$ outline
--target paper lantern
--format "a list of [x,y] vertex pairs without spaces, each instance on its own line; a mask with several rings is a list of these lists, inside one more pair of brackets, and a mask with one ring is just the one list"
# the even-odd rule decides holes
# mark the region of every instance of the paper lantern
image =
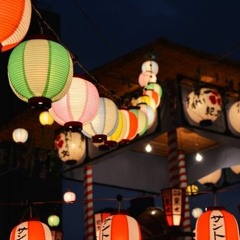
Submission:
[[137,118],[138,124],[137,134],[140,136],[141,136],[147,131],[148,127],[148,120],[146,115],[142,110],[141,112],[140,107],[135,107],[137,108],[129,108],[129,111],[134,113],[135,114]]
[[100,97],[100,99],[99,108],[97,113],[93,119],[88,123],[84,125],[83,126],[82,133],[87,137],[92,139],[94,143],[99,143],[107,140],[107,136],[111,135],[115,130],[117,128],[118,122],[118,118],[119,114],[118,113],[118,109],[115,103],[111,100],[107,98]]
[[145,61],[142,65],[141,70],[142,68],[142,72],[150,72],[156,75],[158,74],[159,68],[157,62],[152,60],[147,60],[149,61]]
[[190,196],[195,195],[197,195],[199,190],[197,185],[191,184],[192,185],[188,185],[186,188],[186,194]]
[[228,111],[228,122],[233,130],[237,132],[238,133],[240,133],[240,101],[236,101],[238,102],[233,103],[230,107]]
[[48,111],[45,111],[41,112],[39,116],[39,120],[41,124],[41,125],[45,126],[48,125],[48,126],[53,124],[54,122],[54,120],[50,113]]
[[155,74],[151,72],[144,72],[140,73],[138,80],[138,82],[141,87],[145,87],[151,82],[156,82],[157,80],[157,78]]
[[73,192],[69,190],[65,192],[63,196],[63,200],[67,203],[72,203],[76,201],[76,194]]
[[240,163],[239,165],[235,165],[230,167],[232,171],[236,174],[240,174]]
[[96,240],[99,240],[100,236],[101,226],[103,222],[107,217],[111,216],[111,213],[107,212],[98,212],[100,213],[96,213],[94,214],[95,230]]
[[163,204],[165,215],[166,220],[167,224],[169,227],[180,226],[181,224],[182,217],[183,211],[184,202],[183,201],[183,189],[179,188],[168,188],[166,189],[162,189],[162,192],[161,190]]
[[192,216],[195,218],[199,218],[200,216],[203,212],[204,211],[200,208],[194,208],[192,211]]
[[198,240],[214,240],[218,239],[227,240],[239,240],[239,230],[237,221],[235,217],[231,213],[227,212],[224,208],[218,207],[211,207],[213,208],[208,208],[206,212],[202,213],[199,217],[196,222],[195,231],[195,239]]
[[51,214],[48,218],[48,225],[51,227],[56,227],[60,224],[60,220],[59,216],[58,216],[54,214],[52,216]]
[[48,226],[45,224],[37,220],[28,220],[30,221],[25,221],[19,224],[13,228],[10,234],[10,240],[17,240],[21,239],[34,240],[38,239],[39,240],[52,240],[52,237],[51,232]]
[[9,83],[13,91],[19,99],[29,103],[33,107],[42,107],[47,109],[50,108],[52,102],[54,102],[60,99],[65,95],[69,88],[72,80],[73,72],[73,64],[69,53],[63,46],[56,42],[45,39],[40,35],[33,39],[21,43],[16,47],[14,48],[9,58],[8,65],[8,73]]
[[26,129],[22,128],[18,128],[14,130],[12,134],[13,140],[17,143],[25,143],[28,139],[28,131]]
[[142,239],[140,227],[138,223],[134,218],[127,215],[121,214],[118,214],[105,218],[101,227],[100,236],[99,240],[119,240],[117,239],[125,240],[129,240],[133,239],[136,240],[140,240]]
[[197,91],[199,92],[193,91],[188,95],[186,102],[186,111],[191,120],[196,123],[202,126],[208,126],[212,124],[220,115],[222,110],[222,100],[220,94],[214,89],[206,88],[202,88]]
[[198,178],[198,182],[204,185],[209,186],[207,185],[211,186],[217,183],[221,176],[221,169],[219,169],[215,171],[199,179]]
[[22,41],[26,34],[29,28],[31,19],[32,10],[31,1],[29,0],[3,0],[5,1],[0,1],[0,24],[1,28],[0,35],[0,49],[2,52],[13,48]]
[[81,131],[83,124],[86,124],[92,120],[96,115],[99,108],[99,94],[97,88],[90,82],[82,78],[77,76],[73,77],[71,85],[68,91],[64,97],[58,101],[53,103],[51,108],[48,110],[53,117],[56,122],[61,125],[74,131]]
[[65,131],[60,133],[59,133],[56,138],[54,144],[58,154],[58,157],[64,162],[69,165],[76,164],[80,164],[85,160],[86,152],[86,142],[83,135],[82,134],[78,132]]
[[154,111],[152,107],[144,103],[138,103],[140,104],[136,105],[140,107],[140,111],[141,111],[147,116],[148,122],[148,129],[151,128],[154,123],[156,119],[156,111]]
[[153,111],[155,111],[157,107],[156,106],[156,101],[155,103],[154,99],[147,95],[143,95],[143,96],[138,97],[136,103],[138,104],[136,105],[142,104],[146,104],[151,107],[152,107]]
[[[150,95],[148,96],[152,95],[154,100],[156,104],[156,106],[157,108],[160,104],[162,96],[162,88],[159,84],[155,83],[148,83],[148,84],[143,91],[143,95]],[[156,93],[157,93],[157,95],[150,92],[152,92],[152,91]]]

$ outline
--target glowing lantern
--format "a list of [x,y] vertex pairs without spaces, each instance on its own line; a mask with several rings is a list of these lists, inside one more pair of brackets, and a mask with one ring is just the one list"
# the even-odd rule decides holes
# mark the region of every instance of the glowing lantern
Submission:
[[54,143],[56,150],[57,148],[58,155],[61,160],[67,164],[71,165],[72,164],[80,164],[84,161],[86,153],[86,142],[83,135],[81,133],[77,132],[66,131],[57,135],[57,136]]
[[97,113],[93,119],[88,123],[84,125],[83,126],[82,133],[89,138],[92,138],[93,142],[96,143],[102,142],[107,140],[107,136],[111,135],[115,130],[117,128],[118,122],[118,109],[114,102],[111,100],[107,98],[103,98],[101,97],[100,99],[99,108]]
[[136,103],[138,104],[136,105],[142,104],[146,104],[151,107],[152,107],[152,108],[155,112],[156,108],[156,104],[154,100],[154,99],[147,95],[143,95],[143,96],[138,97]]
[[199,218],[200,216],[203,212],[201,208],[194,208],[192,211],[192,216],[195,218]]
[[140,136],[141,136],[147,131],[148,127],[148,120],[146,114],[140,110],[140,106],[139,108],[130,108],[129,111],[134,113],[135,114],[137,118],[138,124],[137,134]]
[[19,224],[12,229],[10,236],[10,240],[26,239],[31,240],[37,240],[35,239],[42,240],[52,240],[52,237],[51,232],[48,226],[45,224],[37,220],[28,220],[30,221],[25,221]]
[[233,129],[235,131],[238,133],[240,133],[240,101],[238,101],[234,103],[230,106],[228,113],[228,121],[230,125]]
[[230,167],[232,171],[236,174],[240,174],[240,165],[235,165]]
[[151,127],[153,124],[156,118],[156,116],[155,112],[152,107],[144,103],[139,103],[141,104],[136,105],[140,107],[140,111],[141,111],[147,116],[148,122],[148,129],[151,128]]
[[107,212],[98,212],[100,213],[95,213],[94,216],[95,228],[96,240],[99,240],[101,228],[101,226],[103,222],[107,217],[111,216],[111,213]]
[[199,194],[198,193],[198,189],[199,190],[197,185],[191,184],[192,185],[188,185],[186,188],[186,194],[190,196],[195,195]]
[[[160,104],[162,96],[162,88],[159,84],[155,83],[149,83],[143,91],[143,95],[149,95],[149,94],[153,95],[154,100],[156,104],[156,106],[157,108]],[[157,93],[157,96],[154,95],[156,94],[151,94],[151,90],[152,91]]]
[[39,118],[40,123],[45,126],[46,125],[52,125],[54,122],[54,120],[50,113],[48,111],[44,111],[40,113]]
[[29,103],[31,106],[36,107],[50,108],[52,102],[54,102],[60,99],[65,95],[69,88],[72,80],[73,72],[73,64],[69,53],[63,46],[56,42],[42,38],[42,40],[39,35],[39,39],[32,39],[21,43],[16,47],[13,50],[9,58],[8,67],[8,76],[10,85],[13,91],[19,99]]
[[117,240],[119,239],[124,240],[128,240],[132,239],[136,240],[140,240],[142,239],[140,227],[138,223],[134,218],[127,215],[121,214],[118,214],[105,218],[101,227],[100,236],[99,240]]
[[63,196],[63,200],[67,203],[72,203],[76,201],[76,194],[73,192],[69,190],[65,192]]
[[151,72],[144,72],[140,73],[138,80],[138,82],[141,87],[145,87],[151,82],[156,82],[157,80],[157,78],[155,74]]
[[55,227],[59,225],[60,221],[60,220],[59,216],[58,216],[54,214],[55,215],[50,215],[48,218],[48,225],[51,227]]
[[162,195],[163,204],[165,215],[166,221],[168,226],[171,227],[176,226],[180,226],[182,217],[184,203],[183,202],[183,189],[179,188],[167,188],[169,189],[164,189],[161,191]]
[[11,49],[21,42],[25,36],[29,28],[30,23],[31,19],[32,8],[30,0],[6,0],[0,2],[0,24],[1,28],[0,35],[0,49],[2,52]]
[[213,240],[217,239],[228,240],[239,240],[239,230],[237,221],[235,217],[231,213],[227,212],[224,208],[216,207],[211,207],[213,208],[208,208],[206,212],[202,213],[199,217],[196,222],[195,231],[195,239],[198,240]]
[[150,60],[146,61],[143,63],[141,69],[142,67],[142,72],[150,72],[156,75],[158,74],[159,67],[158,66],[157,62],[153,61],[154,60]]
[[221,169],[219,169],[215,171],[199,179],[198,178],[198,182],[204,185],[209,186],[207,185],[211,186],[217,183],[218,179],[219,180],[221,176]]
[[192,121],[201,125],[202,126],[208,126],[210,125],[220,116],[222,108],[222,101],[221,97],[217,91],[213,89],[207,88],[201,88],[197,94],[194,90],[188,95],[186,103],[186,111]]
[[53,117],[56,122],[61,125],[74,131],[81,131],[83,124],[86,124],[92,120],[96,115],[99,108],[99,94],[97,88],[90,82],[82,78],[76,76],[73,77],[71,85],[68,91],[64,97],[58,101],[53,103],[51,108],[48,110]]
[[26,129],[22,128],[18,128],[14,130],[12,134],[13,140],[17,143],[25,143],[27,141],[28,137],[28,133]]

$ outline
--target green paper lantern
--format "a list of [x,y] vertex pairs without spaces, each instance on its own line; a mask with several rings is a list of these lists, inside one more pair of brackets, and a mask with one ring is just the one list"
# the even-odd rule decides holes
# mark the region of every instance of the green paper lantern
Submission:
[[23,42],[14,48],[9,58],[8,67],[8,76],[10,85],[13,91],[19,99],[29,103],[33,107],[44,105],[48,108],[51,108],[51,103],[60,99],[65,95],[69,88],[73,77],[73,63],[69,53],[63,46],[56,42],[49,40],[40,38],[38,39],[33,39]]

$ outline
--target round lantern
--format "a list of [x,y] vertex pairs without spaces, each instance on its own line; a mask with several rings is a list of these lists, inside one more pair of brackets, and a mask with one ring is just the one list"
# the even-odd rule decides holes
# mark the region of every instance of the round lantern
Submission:
[[30,221],[25,221],[19,224],[12,229],[10,236],[10,240],[17,240],[21,239],[34,240],[38,239],[39,240],[51,240],[52,238],[51,232],[48,226],[45,224],[37,220],[28,220]]
[[76,164],[80,164],[85,160],[86,150],[86,142],[83,135],[81,133],[77,132],[66,131],[58,134],[55,140],[54,144],[56,149],[58,153],[58,157],[64,162],[69,165]]
[[82,78],[76,76],[73,77],[71,85],[68,91],[64,97],[58,101],[53,103],[49,111],[52,116],[57,123],[73,131],[81,131],[83,124],[86,124],[92,120],[96,115],[98,111],[99,107],[99,94],[97,88],[90,82]]
[[48,111],[44,111],[42,112],[41,112],[39,116],[39,120],[41,124],[41,125],[45,126],[48,125],[52,125],[54,122],[54,120],[50,113]]
[[140,107],[140,111],[141,111],[147,116],[148,122],[148,129],[151,128],[154,123],[156,119],[156,111],[154,111],[152,107],[144,103],[139,103],[141,104],[136,105]]
[[210,186],[216,184],[220,178],[221,176],[221,169],[219,169],[215,171],[199,179],[198,178],[198,182],[202,184],[207,186],[210,185]]
[[48,225],[51,227],[56,227],[60,224],[60,220],[59,216],[58,216],[54,214],[55,215],[50,215],[48,218]]
[[158,66],[157,62],[156,62],[152,60],[147,60],[149,61],[145,61],[142,65],[141,70],[142,68],[142,72],[150,72],[156,75],[158,74],[159,67]]
[[157,80],[157,78],[155,74],[151,72],[144,72],[140,73],[138,80],[139,85],[142,87],[146,87],[150,82],[155,83]]
[[235,165],[230,167],[232,171],[236,174],[240,174],[240,165]]
[[200,216],[203,212],[204,211],[200,208],[194,208],[192,211],[192,216],[195,218],[199,218]]
[[0,35],[0,49],[2,52],[13,48],[22,41],[26,34],[29,28],[31,19],[32,10],[31,1],[29,0],[6,0],[4,1],[0,1],[0,24],[1,28]]
[[238,101],[234,103],[230,106],[228,113],[228,123],[229,123],[231,128],[238,133],[240,133],[240,101]]
[[119,239],[124,240],[128,240],[132,239],[136,240],[140,240],[142,239],[140,227],[138,223],[134,218],[127,215],[121,214],[117,214],[106,218],[105,219],[101,225],[100,236],[99,240],[117,240]]
[[154,99],[147,95],[143,95],[143,96],[138,97],[136,103],[138,104],[136,105],[141,104],[146,104],[151,107],[153,107],[151,108],[155,111],[157,107],[156,108],[156,103]]
[[191,92],[188,96],[186,102],[186,111],[188,115],[193,122],[197,123],[202,126],[208,126],[210,125],[220,116],[222,108],[222,102],[220,94],[214,89],[206,88],[200,88],[198,92],[194,91]]
[[224,208],[216,207],[211,207],[213,208],[208,208],[206,212],[202,213],[199,217],[196,222],[195,231],[195,239],[198,240],[212,240],[216,239],[233,240],[239,240],[239,230],[237,221],[235,217],[231,213],[227,212]]
[[148,120],[146,114],[140,110],[140,107],[135,107],[137,108],[130,108],[129,111],[134,113],[135,114],[137,118],[138,124],[137,134],[140,136],[141,136],[147,131],[148,127]]
[[39,39],[32,39],[21,43],[16,47],[13,50],[9,58],[8,67],[8,77],[11,88],[18,98],[29,103],[32,107],[51,108],[51,103],[60,99],[65,95],[69,88],[72,80],[73,72],[73,64],[69,53],[63,46],[56,42],[41,38],[41,40],[39,35]]
[[[156,104],[156,106],[157,108],[160,104],[162,96],[162,88],[159,84],[155,83],[149,83],[145,88],[143,91],[143,95],[152,95],[154,100]],[[153,93],[150,92],[154,92],[158,94],[157,95]]]
[[72,203],[76,201],[76,194],[73,192],[69,190],[65,192],[63,196],[63,200],[67,203]]
[[118,109],[114,102],[110,99],[101,97],[100,99],[99,108],[97,113],[93,119],[88,123],[84,125],[83,126],[82,133],[89,138],[93,138],[92,139],[94,143],[99,143],[107,140],[107,136],[111,135],[115,130],[117,128],[118,122]]
[[14,130],[12,134],[13,140],[17,143],[25,143],[28,139],[28,131],[26,129],[22,128],[18,128]]

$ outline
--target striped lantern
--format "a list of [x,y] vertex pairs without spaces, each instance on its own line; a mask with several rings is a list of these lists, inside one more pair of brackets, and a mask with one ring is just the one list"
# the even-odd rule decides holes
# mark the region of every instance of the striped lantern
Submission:
[[103,222],[107,217],[111,216],[111,213],[109,212],[99,212],[94,214],[95,231],[96,240],[99,240],[100,236],[101,226]]
[[33,39],[22,42],[16,47],[15,47],[10,55],[8,63],[8,73],[9,83],[16,96],[22,100],[29,103],[32,107],[42,107],[47,109],[51,107],[51,103],[60,99],[65,95],[69,88],[72,80],[73,72],[73,64],[69,53],[63,46],[56,42],[50,40],[44,39],[44,36],[40,35]]
[[19,224],[12,229],[10,236],[10,240],[17,240],[21,239],[32,240],[52,240],[52,235],[50,230],[48,226],[45,224],[37,220],[28,220],[30,221],[25,221]]
[[73,77],[71,85],[68,91],[64,97],[58,101],[53,103],[49,111],[52,116],[57,123],[73,131],[81,131],[83,124],[86,124],[92,120],[96,115],[99,108],[99,94],[97,88],[90,82],[82,78],[77,76]]
[[100,98],[99,108],[97,113],[93,119],[88,123],[84,125],[83,126],[82,132],[86,137],[91,138],[94,143],[99,143],[103,142],[107,140],[107,136],[111,135],[115,130],[117,128],[118,122],[118,109],[115,103],[111,100],[107,98],[101,97]]
[[157,108],[160,104],[162,96],[163,93],[162,88],[159,84],[155,83],[149,83],[145,88],[143,91],[143,95],[149,95],[148,92],[151,91],[155,92],[157,93],[157,97],[152,94],[154,96],[155,104],[156,102],[156,106]]
[[129,108],[129,111],[134,113],[135,114],[137,118],[138,124],[137,134],[140,136],[141,136],[147,131],[148,127],[148,120],[146,114],[140,110],[140,107],[137,107],[133,108]]
[[146,87],[151,81],[151,83],[155,83],[157,80],[157,78],[155,74],[151,72],[143,72],[141,73],[140,74],[138,80],[138,82],[141,87]]
[[188,96],[186,100],[186,112],[191,120],[201,126],[210,126],[213,122],[217,120],[221,113],[222,109],[222,100],[220,95],[215,89],[207,88],[202,88],[198,90],[200,91],[192,91]]
[[14,130],[12,134],[12,135],[14,142],[19,143],[25,143],[28,139],[28,131],[26,129],[22,128],[18,128]]
[[152,60],[148,60],[144,62],[141,67],[143,73],[144,72],[150,72],[156,75],[158,74],[159,68],[158,63],[156,61]]
[[86,142],[83,135],[82,134],[78,132],[65,131],[60,133],[59,133],[56,138],[54,144],[58,154],[58,157],[64,162],[69,165],[74,164],[80,164],[85,160],[86,150]]
[[125,240],[140,240],[142,239],[140,227],[138,223],[134,218],[127,215],[121,214],[117,214],[109,217],[105,218],[101,227],[100,236],[100,240],[120,240],[118,239]]
[[31,19],[32,10],[31,1],[29,0],[3,0],[5,1],[0,1],[0,24],[1,28],[0,35],[0,51],[3,52],[9,50],[13,48],[22,41],[26,34],[29,28]]
[[214,240],[218,239],[225,240],[239,240],[239,229],[237,221],[235,217],[231,213],[227,212],[224,208],[220,207],[211,207],[213,208],[208,208],[206,212],[202,213],[199,217],[196,222],[195,231],[195,239],[198,240]]

